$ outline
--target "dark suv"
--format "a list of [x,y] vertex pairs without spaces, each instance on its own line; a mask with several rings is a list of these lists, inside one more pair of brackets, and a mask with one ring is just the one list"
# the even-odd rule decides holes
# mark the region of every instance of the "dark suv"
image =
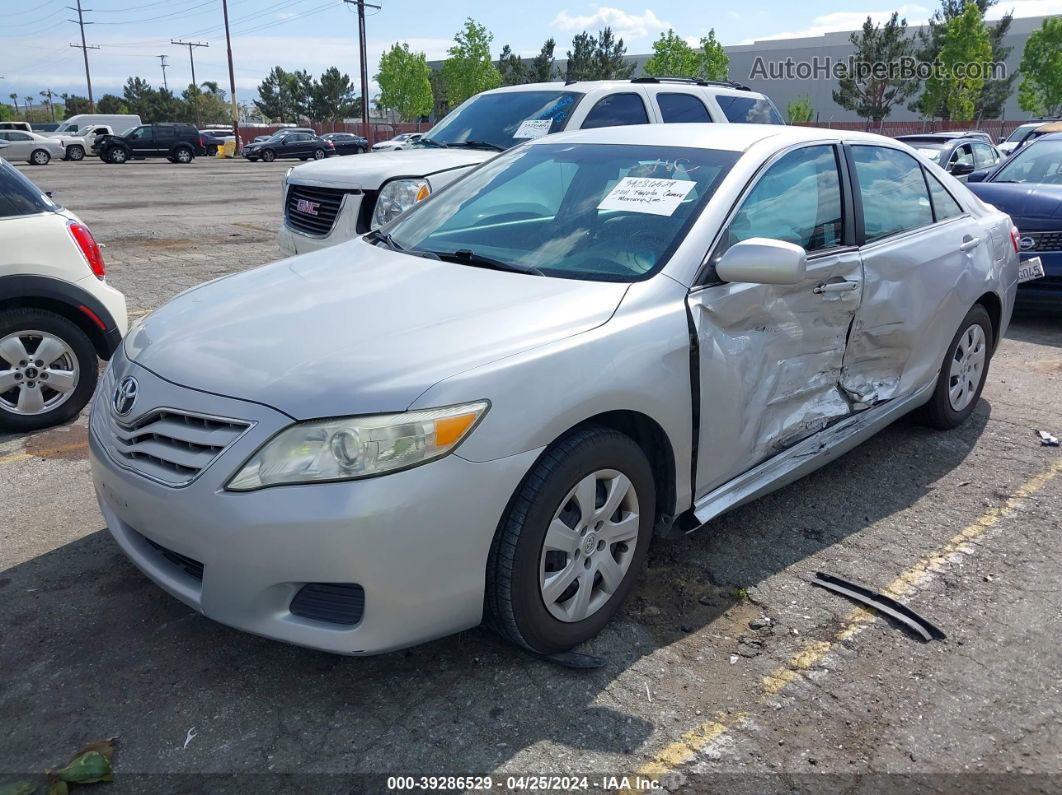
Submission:
[[195,157],[206,153],[204,137],[193,125],[181,123],[142,124],[121,135],[107,135],[97,140],[97,150],[101,159],[106,162],[120,164],[132,159],[164,157],[175,163],[189,164]]

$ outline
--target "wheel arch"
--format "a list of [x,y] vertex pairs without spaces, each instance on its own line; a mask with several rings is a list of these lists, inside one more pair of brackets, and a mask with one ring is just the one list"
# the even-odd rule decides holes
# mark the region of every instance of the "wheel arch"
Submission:
[[997,349],[1000,341],[1003,313],[1003,303],[997,294],[993,292],[987,292],[980,297],[975,303],[983,306],[987,312],[992,323],[993,339],[993,352]]
[[[53,312],[72,322],[87,335],[100,359],[108,360],[121,342],[121,335],[113,318],[103,305],[90,295],[74,286],[49,277],[26,275],[0,278],[0,311],[24,308],[35,308]],[[102,329],[95,319],[104,325]]]

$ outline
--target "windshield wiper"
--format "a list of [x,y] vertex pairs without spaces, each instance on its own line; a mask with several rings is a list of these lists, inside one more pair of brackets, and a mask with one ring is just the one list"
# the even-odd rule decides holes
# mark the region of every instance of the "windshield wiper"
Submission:
[[523,267],[500,260],[484,256],[467,249],[462,249],[453,252],[425,251],[425,253],[433,255],[443,261],[509,272],[546,276],[538,267]]
[[448,148],[447,144],[432,138],[423,137],[416,142],[416,145],[424,145],[429,147]]
[[506,148],[486,141],[474,140],[469,140],[450,144],[451,147],[462,147],[469,148],[486,149],[498,152],[506,151]]
[[388,248],[393,251],[436,260],[442,259],[435,252],[427,251],[414,248],[405,248],[396,242],[390,234],[384,233],[378,228],[365,235],[364,238],[372,243],[382,243]]

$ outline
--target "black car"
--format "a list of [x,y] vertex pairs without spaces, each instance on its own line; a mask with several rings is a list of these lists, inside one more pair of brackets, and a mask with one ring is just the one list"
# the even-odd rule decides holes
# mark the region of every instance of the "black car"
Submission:
[[120,164],[132,159],[165,157],[172,162],[184,164],[190,163],[195,156],[206,154],[205,141],[200,132],[192,124],[178,123],[141,124],[120,135],[106,135],[96,139],[95,146],[100,158],[105,162]]
[[964,181],[972,171],[991,167],[1004,158],[992,143],[987,133],[930,133],[926,134],[897,136],[896,140],[904,142],[960,180]]
[[249,160],[271,162],[277,158],[320,159],[336,154],[335,145],[310,132],[282,130],[265,141],[248,145],[243,152],[243,156]]
[[336,153],[340,155],[361,154],[367,152],[369,148],[369,143],[367,138],[352,133],[342,132],[326,133],[320,137],[324,140],[329,141],[334,145]]

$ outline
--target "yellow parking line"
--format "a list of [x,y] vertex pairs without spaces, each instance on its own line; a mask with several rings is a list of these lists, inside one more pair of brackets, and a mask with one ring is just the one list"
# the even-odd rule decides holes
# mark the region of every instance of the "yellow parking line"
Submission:
[[[1020,486],[1005,502],[983,514],[933,552],[903,572],[884,588],[883,592],[897,599],[907,596],[926,580],[930,574],[943,568],[963,545],[977,539],[1016,511],[1022,501],[1038,492],[1051,480],[1062,472],[1061,457]],[[835,644],[852,639],[875,619],[875,614],[865,608],[856,608],[846,616],[842,629],[837,632],[833,641],[814,641],[807,644],[780,666],[762,679],[760,701],[764,702],[774,697],[791,683],[802,678],[801,672],[821,662],[833,649]],[[701,724],[654,755],[651,760],[638,769],[636,776],[658,778],[696,757],[697,753],[721,737],[746,716],[742,714],[722,715]]]
[[87,442],[80,441],[75,443],[50,447],[37,453],[21,452],[0,456],[0,465],[8,464],[35,458],[46,459],[60,454],[78,451],[86,448]]
[[4,456],[0,456],[0,465],[25,460],[33,457],[32,454],[21,452],[6,455]]

